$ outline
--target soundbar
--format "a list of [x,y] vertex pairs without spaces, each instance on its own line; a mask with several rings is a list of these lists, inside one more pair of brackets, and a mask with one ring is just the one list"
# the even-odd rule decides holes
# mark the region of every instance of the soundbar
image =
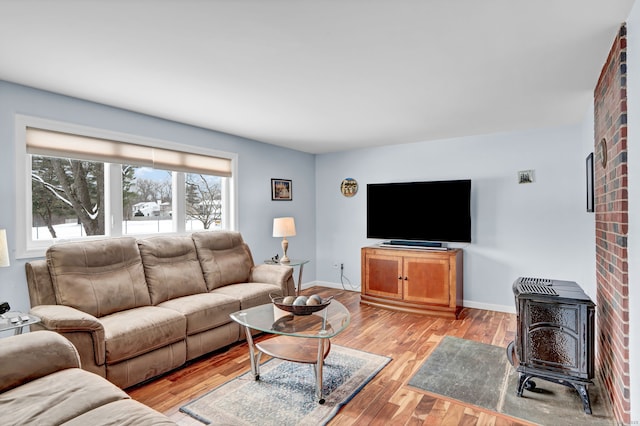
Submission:
[[405,240],[391,240],[382,244],[396,245],[409,246],[434,247],[442,247],[444,243],[436,242],[421,241]]
[[430,250],[437,250],[446,251],[447,249],[446,244],[437,242],[418,241],[406,240],[392,240],[383,242],[379,245],[381,246],[401,248],[410,248]]

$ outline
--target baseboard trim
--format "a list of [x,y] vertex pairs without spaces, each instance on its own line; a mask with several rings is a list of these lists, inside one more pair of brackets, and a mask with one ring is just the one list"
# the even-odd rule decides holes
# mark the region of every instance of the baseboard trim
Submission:
[[483,303],[465,300],[463,300],[463,306],[466,307],[478,309],[486,310],[516,314],[516,310],[515,306],[510,306],[490,304]]
[[341,283],[328,282],[322,281],[315,281],[311,282],[303,283],[302,289],[306,289],[314,286],[318,286],[332,288],[341,290],[352,291],[360,293],[361,291],[360,286],[353,288],[348,285],[350,284],[345,284],[343,288]]

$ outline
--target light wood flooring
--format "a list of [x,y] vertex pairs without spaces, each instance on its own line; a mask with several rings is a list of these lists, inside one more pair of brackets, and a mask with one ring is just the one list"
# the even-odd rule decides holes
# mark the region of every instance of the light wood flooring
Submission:
[[[405,385],[442,338],[449,335],[504,347],[515,337],[516,318],[514,314],[465,308],[457,321],[430,316],[389,311],[360,304],[360,293],[321,287],[313,287],[303,291],[303,295],[317,293],[324,297],[332,295],[349,309],[352,322],[345,331],[332,339],[333,343],[391,357],[392,361],[347,404],[330,422],[329,426],[344,425],[522,425],[498,414],[423,394]],[[145,384],[127,389],[131,397],[167,415],[181,425],[201,425],[203,424],[178,411],[180,406],[225,382],[250,370],[250,363],[246,341],[189,363],[184,367]]]

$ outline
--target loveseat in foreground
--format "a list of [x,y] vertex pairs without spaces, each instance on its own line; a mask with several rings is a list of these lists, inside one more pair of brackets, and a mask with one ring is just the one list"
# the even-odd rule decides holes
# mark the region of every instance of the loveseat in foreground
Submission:
[[69,341],[57,333],[46,331],[37,331],[29,333],[3,338],[0,347],[0,405],[3,425],[33,425],[46,426],[50,425],[81,426],[119,425],[146,426],[176,425],[171,420],[162,414],[132,399],[122,390],[102,377],[79,368],[80,360],[76,349]]
[[229,313],[270,302],[270,295],[294,295],[294,286],[291,266],[255,264],[248,246],[237,231],[201,231],[188,235],[156,236],[138,239],[126,237],[54,244],[47,250],[46,259],[26,263],[26,270],[32,313],[43,320],[30,328],[56,331],[72,342],[79,352],[82,368],[104,377],[121,388],[126,388],[181,366],[187,361],[244,339],[244,334],[237,323],[230,320]]

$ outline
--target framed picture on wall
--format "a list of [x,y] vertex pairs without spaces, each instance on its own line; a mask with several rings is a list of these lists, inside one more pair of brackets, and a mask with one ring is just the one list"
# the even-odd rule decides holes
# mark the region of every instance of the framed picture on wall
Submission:
[[285,201],[292,201],[292,181],[284,179],[279,179],[271,178],[271,188],[272,200]]
[[586,159],[586,179],[587,201],[587,212],[594,212],[594,154],[590,153]]
[[534,170],[524,170],[518,172],[518,183],[520,184],[524,184],[533,183],[534,181]]

